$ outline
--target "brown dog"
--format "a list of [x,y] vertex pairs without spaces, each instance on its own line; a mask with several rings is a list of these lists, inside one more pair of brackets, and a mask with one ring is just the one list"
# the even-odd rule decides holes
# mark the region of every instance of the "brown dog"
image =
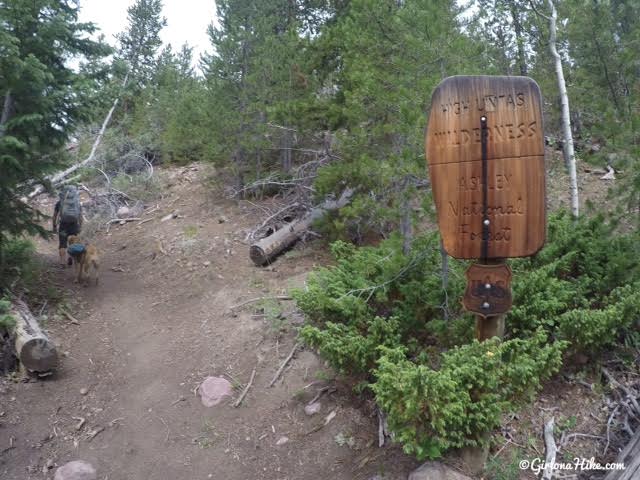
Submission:
[[[76,278],[74,283],[81,283],[85,277],[88,283],[90,279],[89,272],[90,267],[93,266],[95,274],[95,284],[98,285],[99,259],[99,255],[96,246],[87,242],[83,242],[77,235],[69,235],[68,240],[69,249],[68,251],[75,265]],[[83,249],[80,253],[75,253],[73,250],[75,245],[82,245]]]

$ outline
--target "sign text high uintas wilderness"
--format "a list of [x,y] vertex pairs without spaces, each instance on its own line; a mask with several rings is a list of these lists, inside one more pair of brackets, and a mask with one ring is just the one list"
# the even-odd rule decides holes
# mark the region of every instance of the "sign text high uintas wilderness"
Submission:
[[[524,77],[456,76],[445,79],[433,92],[426,142],[426,153],[440,229],[445,249],[452,257],[489,259],[528,256],[537,252],[544,244],[546,219],[545,207],[544,143],[540,91],[533,79]],[[485,166],[483,171],[483,148]]]

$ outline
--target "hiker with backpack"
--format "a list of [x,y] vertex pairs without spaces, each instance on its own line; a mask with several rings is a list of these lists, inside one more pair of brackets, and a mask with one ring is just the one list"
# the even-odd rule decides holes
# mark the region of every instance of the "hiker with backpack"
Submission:
[[[70,235],[79,235],[82,224],[82,211],[79,192],[76,186],[68,185],[59,193],[59,199],[55,206],[53,218],[53,231],[58,233],[59,239],[59,250],[60,260],[63,265],[65,264],[67,245],[67,240]],[[69,256],[67,264],[71,265],[73,260]]]

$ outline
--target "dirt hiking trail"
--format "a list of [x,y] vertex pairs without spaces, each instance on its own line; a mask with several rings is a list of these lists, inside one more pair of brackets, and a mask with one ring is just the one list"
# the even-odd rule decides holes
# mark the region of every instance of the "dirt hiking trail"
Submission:
[[[201,181],[203,165],[163,170],[166,183],[162,199],[147,206],[149,222],[116,224],[94,239],[102,254],[99,286],[74,286],[72,270],[57,265],[55,241],[38,241],[47,280],[42,288],[61,290],[69,317],[57,306],[45,306],[46,326],[61,355],[61,365],[53,377],[26,381],[19,376],[0,378],[0,478],[4,480],[53,479],[55,467],[79,458],[94,464],[100,480],[289,479],[337,479],[402,478],[417,465],[395,447],[377,448],[377,419],[372,405],[351,395],[351,387],[333,380],[333,374],[313,352],[301,347],[273,388],[267,386],[296,342],[296,328],[302,320],[291,301],[254,302],[231,312],[231,307],[253,298],[286,295],[291,286],[302,286],[307,273],[316,265],[327,263],[326,254],[312,246],[299,246],[267,268],[257,268],[250,262],[244,240],[247,230],[261,223],[260,210],[247,203],[213,198]],[[194,391],[206,376],[224,376],[234,383],[234,397],[207,409]],[[333,387],[321,397],[322,410],[314,416],[305,415],[304,406],[324,385]],[[240,408],[232,407],[255,367],[256,377]],[[161,221],[173,211],[178,217]],[[336,416],[323,427],[331,411]],[[42,208],[52,209],[52,198]]]

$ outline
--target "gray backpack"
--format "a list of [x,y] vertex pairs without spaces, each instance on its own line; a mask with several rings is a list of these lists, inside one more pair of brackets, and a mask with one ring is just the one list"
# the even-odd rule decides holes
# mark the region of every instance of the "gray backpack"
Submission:
[[81,208],[79,192],[75,186],[71,185],[65,188],[60,194],[60,221],[66,223],[78,222],[81,215]]

